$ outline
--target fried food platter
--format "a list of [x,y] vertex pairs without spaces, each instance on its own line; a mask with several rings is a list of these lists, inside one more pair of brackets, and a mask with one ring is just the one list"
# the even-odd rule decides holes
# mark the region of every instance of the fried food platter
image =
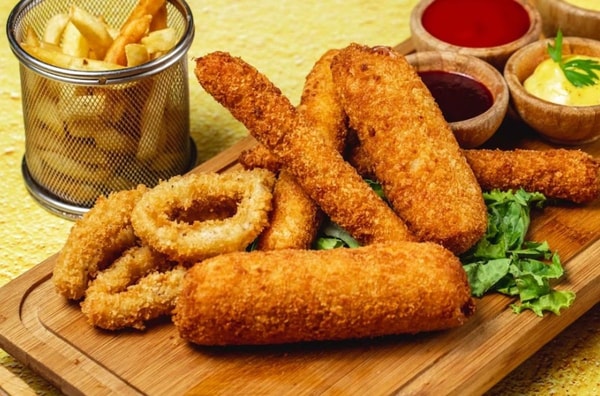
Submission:
[[[432,394],[441,389],[450,394],[484,392],[600,301],[600,289],[594,285],[600,280],[600,201],[585,205],[552,205],[533,215],[530,239],[548,242],[561,256],[567,275],[556,287],[576,291],[575,304],[560,315],[547,315],[541,318],[529,312],[517,315],[510,310],[511,298],[491,294],[477,301],[477,313],[463,326],[449,331],[338,342],[325,342],[253,347],[195,347],[181,340],[170,320],[156,321],[145,332],[133,331],[104,332],[88,325],[77,304],[69,304],[55,292],[50,280],[56,256],[51,257],[0,289],[0,347],[53,383],[66,394],[303,394],[326,393],[410,394],[415,393]],[[486,145],[490,147],[540,149],[553,147],[509,115],[498,134]],[[239,153],[257,143],[249,136],[192,171],[226,171],[236,168]],[[600,156],[600,141],[579,148],[595,156]],[[405,54],[412,49],[409,41],[396,47]]]

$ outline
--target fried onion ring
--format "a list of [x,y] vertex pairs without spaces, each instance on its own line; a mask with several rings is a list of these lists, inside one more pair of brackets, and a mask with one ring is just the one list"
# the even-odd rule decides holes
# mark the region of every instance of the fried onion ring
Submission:
[[84,296],[90,280],[95,277],[96,273],[109,265],[127,249],[135,245],[136,239],[130,220],[130,213],[147,188],[141,185],[135,189],[113,193],[106,197],[102,196],[96,201],[95,205],[74,224],[64,246],[59,253],[53,272],[53,282],[56,289],[59,293],[67,298],[77,300]]
[[213,173],[197,173],[184,176],[176,176],[158,185],[144,195],[132,211],[132,222],[136,235],[147,245],[168,256],[171,260],[183,263],[194,263],[209,257],[228,252],[243,250],[253,241],[268,224],[268,217],[272,204],[272,192],[276,177],[272,172],[262,169],[227,172],[223,174]]
[[145,329],[145,322],[166,315],[170,315],[175,306],[176,299],[180,292],[183,278],[186,272],[185,268],[167,260],[164,255],[158,253],[146,246],[137,246],[129,249],[108,268],[101,272],[97,276],[91,283],[81,304],[81,310],[91,325],[108,330],[114,330],[130,327],[141,330]]

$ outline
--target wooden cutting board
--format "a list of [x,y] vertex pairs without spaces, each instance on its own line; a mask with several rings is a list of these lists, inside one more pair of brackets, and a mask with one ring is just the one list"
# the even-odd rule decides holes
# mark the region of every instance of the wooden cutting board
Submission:
[[[477,313],[462,327],[448,331],[353,341],[309,343],[279,346],[241,347],[197,347],[182,341],[168,319],[153,323],[145,332],[133,331],[107,332],[92,328],[86,322],[77,304],[67,302],[55,292],[50,279],[56,256],[51,257],[0,289],[0,347],[50,381],[67,394],[152,394],[156,395],[281,394],[388,394],[398,392],[404,394],[472,394],[486,391],[600,300],[600,199],[591,204],[580,206],[564,204],[534,211],[529,239],[537,241],[547,240],[552,248],[560,253],[567,275],[556,287],[577,292],[575,304],[559,316],[549,314],[540,319],[529,311],[516,316],[509,306],[514,300],[500,295],[489,295],[477,301]],[[518,122],[507,120],[488,147],[543,149],[551,147]],[[225,171],[237,167],[238,153],[256,143],[250,136],[193,171]],[[580,148],[600,158],[600,141]]]

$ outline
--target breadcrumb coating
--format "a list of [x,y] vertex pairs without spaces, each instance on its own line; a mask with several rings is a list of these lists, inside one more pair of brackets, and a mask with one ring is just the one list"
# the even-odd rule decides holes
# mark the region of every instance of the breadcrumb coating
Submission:
[[449,251],[434,243],[399,242],[387,244],[375,244],[355,249],[311,250],[286,250],[242,252],[222,255],[204,261],[191,268],[185,278],[182,292],[178,299],[173,319],[182,339],[202,345],[230,345],[273,344],[309,341],[349,339],[446,329],[462,325],[473,313],[475,308],[466,275],[459,260]]
[[376,178],[382,185],[385,194],[398,215],[403,219],[418,240],[439,243],[457,254],[464,252],[478,241],[485,232],[487,224],[487,214],[481,190],[449,126],[432,96],[413,68],[402,55],[387,47],[369,47],[351,43],[332,60],[332,74],[343,106],[349,118],[350,127],[355,130],[362,146],[370,161]]
[[136,244],[136,238],[131,223],[130,212],[147,189],[145,186],[140,186],[135,189],[112,193],[108,197],[102,196],[98,198],[94,206],[78,220],[73,225],[66,242],[58,255],[52,278],[55,288],[60,294],[69,299],[79,300],[83,297],[90,281],[95,277],[97,273],[109,265],[126,250]]
[[244,124],[253,136],[279,158],[303,189],[331,219],[347,231],[362,244],[389,241],[405,240],[413,238],[404,223],[343,158],[339,152],[329,147],[323,133],[316,131],[300,117],[287,98],[261,73],[241,59],[224,52],[214,52],[196,59],[195,74],[200,84],[237,119]]
[[548,198],[568,200],[579,204],[592,202],[600,196],[600,162],[589,154],[580,150],[557,149],[541,150],[531,150],[517,149],[512,151],[492,150],[465,150],[464,154],[483,190],[499,189],[504,190],[521,188],[531,192],[541,192]]

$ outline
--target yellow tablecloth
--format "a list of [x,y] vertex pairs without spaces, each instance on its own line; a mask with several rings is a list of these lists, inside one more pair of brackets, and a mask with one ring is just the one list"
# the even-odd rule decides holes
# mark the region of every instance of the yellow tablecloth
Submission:
[[[417,0],[356,0],[296,1],[292,0],[234,1],[189,0],[196,26],[196,37],[189,54],[189,59],[216,50],[223,50],[242,57],[267,75],[294,103],[298,102],[304,78],[318,57],[329,48],[338,48],[354,42],[372,45],[394,45],[409,36],[408,17]],[[3,33],[0,44],[0,176],[2,186],[0,190],[0,287],[59,250],[64,242],[72,223],[51,214],[36,204],[26,191],[20,167],[24,151],[24,138],[18,64]],[[588,313],[491,390],[490,394],[600,394],[600,305]],[[190,73],[191,113],[191,131],[198,148],[198,161],[204,161],[248,134],[244,128],[206,94]],[[38,394],[61,394],[56,389],[0,350],[0,363],[29,384]],[[4,29],[8,15],[16,1],[0,3],[0,18]]]

